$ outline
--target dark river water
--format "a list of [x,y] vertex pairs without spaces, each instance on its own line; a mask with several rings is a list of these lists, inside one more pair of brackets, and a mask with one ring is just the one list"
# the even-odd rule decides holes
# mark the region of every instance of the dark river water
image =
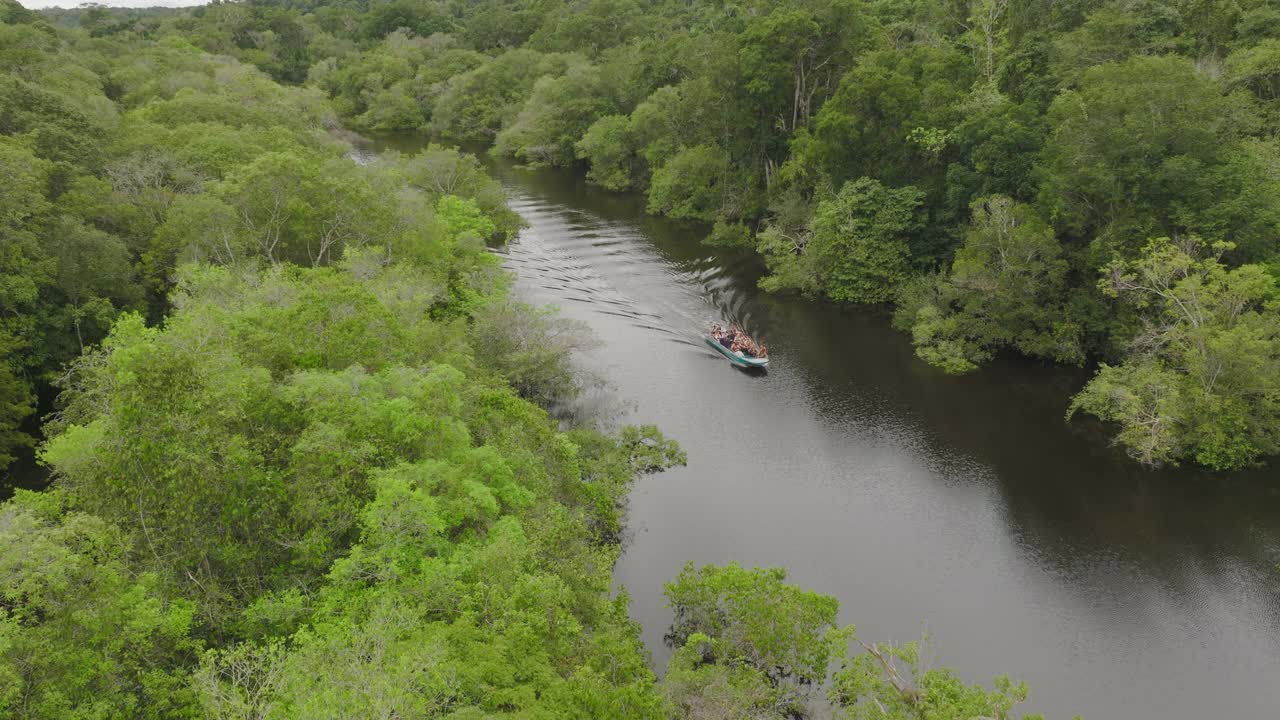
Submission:
[[[661,589],[687,561],[786,567],[795,583],[840,598],[842,619],[868,641],[932,638],[932,664],[953,666],[967,681],[984,682],[1005,671],[1031,685],[1031,699],[1023,708],[1061,718],[1148,720],[1280,717],[1280,471],[1223,474],[1143,471],[1108,447],[1105,429],[1087,421],[1063,422],[1064,408],[1086,375],[1008,358],[966,377],[949,377],[914,358],[908,337],[892,329],[884,312],[841,308],[759,292],[757,266],[746,253],[718,251],[699,245],[704,230],[645,216],[642,199],[591,189],[575,173],[522,170],[497,163],[491,167],[530,226],[503,252],[525,298],[589,324],[600,345],[581,360],[609,380],[612,395],[631,407],[626,421],[657,424],[688,451],[689,465],[639,480],[630,498],[627,538],[615,578],[628,589],[658,670],[670,655],[661,638],[671,619]],[[710,322],[737,321],[771,347],[771,367],[762,377],[735,370],[698,338]]]

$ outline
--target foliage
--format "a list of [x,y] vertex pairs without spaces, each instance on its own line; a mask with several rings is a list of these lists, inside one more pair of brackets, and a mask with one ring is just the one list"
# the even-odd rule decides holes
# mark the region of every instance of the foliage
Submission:
[[[842,708],[849,720],[958,720],[972,718],[990,718],[994,720],[1014,719],[1013,707],[1029,698],[1026,683],[1014,683],[1006,676],[997,677],[991,690],[978,685],[966,685],[948,669],[922,667],[921,646],[915,642],[901,645],[861,643],[865,652],[846,660],[833,677],[832,688],[835,704]],[[1021,715],[1024,720],[1043,720],[1040,715]]]
[[1054,130],[1043,152],[1041,203],[1058,226],[1080,238],[1098,234],[1096,253],[1135,253],[1147,237],[1182,228],[1199,228],[1203,222],[1197,215],[1211,209],[1215,201],[1217,173],[1234,141],[1255,122],[1249,107],[1239,95],[1223,95],[1217,84],[1197,71],[1189,60],[1171,57],[1158,58],[1138,57],[1119,63],[1098,66],[1084,73],[1079,90],[1067,92],[1056,98],[1048,113]]
[[443,36],[415,36],[402,28],[386,35],[378,44],[357,55],[351,50],[335,52],[333,56],[312,65],[307,75],[309,83],[322,89],[330,95],[337,110],[349,118],[348,123],[355,129],[381,131],[408,130],[426,127],[432,119],[440,92],[439,84],[452,77],[476,68],[485,61],[484,56],[456,45]]
[[1136,261],[1117,260],[1108,266],[1100,285],[1105,293],[1137,308],[1142,325],[1130,342],[1131,353],[1120,365],[1106,365],[1073,401],[1069,415],[1082,410],[1121,425],[1117,440],[1133,457],[1146,464],[1177,463],[1187,458],[1219,470],[1246,466],[1280,450],[1280,302],[1275,278],[1257,264],[1228,269],[1220,260],[1231,244],[1218,242],[1210,246],[1192,235],[1176,241],[1164,238],[1150,242]]
[[194,607],[189,601],[167,597],[155,572],[133,573],[130,543],[120,530],[99,518],[79,512],[64,513],[61,493],[39,495],[23,492],[0,509],[0,709],[7,718],[35,718],[168,717],[190,715],[195,699],[186,680],[200,645],[190,637]]
[[702,145],[679,152],[654,172],[649,193],[648,207],[650,212],[659,213],[678,219],[712,221],[721,213],[732,192],[728,158],[715,147]]
[[[166,22],[142,14],[131,32],[89,12],[77,20],[102,37],[135,32],[178,35],[292,81],[307,62],[307,85],[326,93],[347,124],[363,130],[421,129],[460,142],[492,144],[494,151],[534,165],[583,166],[589,181],[613,190],[644,192],[651,213],[714,224],[712,243],[755,248],[770,271],[762,286],[857,303],[897,303],[898,325],[910,331],[921,356],[953,372],[973,371],[1001,349],[1072,364],[1125,362],[1135,317],[1130,309],[1116,314],[1091,279],[1117,256],[1133,261],[1150,237],[1197,234],[1234,243],[1225,265],[1274,264],[1280,255],[1280,150],[1274,140],[1280,89],[1275,35],[1279,17],[1269,1],[1012,3],[1001,0],[896,3],[835,0],[696,5],[609,0],[533,3],[492,0],[456,5],[325,0],[286,8],[212,6]],[[973,233],[988,220],[974,211],[995,196],[1008,198],[1025,222],[1017,240],[1037,256],[1016,268],[993,262]],[[10,90],[64,128],[110,127],[110,112],[42,96],[31,86]],[[29,21],[13,29],[5,64],[41,68],[51,36]],[[905,193],[880,213],[848,212],[846,184],[865,180]],[[49,137],[50,151],[92,162],[96,145],[74,146],[79,129]],[[1034,299],[1017,297],[1020,287],[1035,287]],[[84,80],[59,76],[60,88]],[[977,287],[998,288],[983,298]]]
[[[164,332],[145,327],[136,315],[118,323],[101,351],[79,360],[67,398],[65,424],[43,453],[79,506],[111,520],[146,526],[147,549],[170,576],[206,596],[202,607],[213,613],[223,603],[234,605],[299,573],[304,577],[323,571],[355,527],[349,498],[367,497],[366,473],[391,457],[406,458],[437,452],[430,437],[459,429],[427,419],[427,409],[447,404],[452,382],[446,372],[395,373],[387,369],[401,365],[419,367],[451,347],[442,329],[433,329],[438,341],[418,350],[409,344],[451,296],[441,282],[433,294],[427,272],[411,308],[421,314],[415,320],[403,306],[393,307],[370,286],[400,281],[393,269],[358,280],[350,273],[327,270],[304,276],[285,269],[253,281],[232,271],[194,270],[175,302],[182,312],[170,318]],[[340,373],[359,393],[325,397],[335,382],[314,372]],[[189,344],[216,330],[218,351],[192,356]],[[396,417],[416,406],[422,418]],[[284,434],[262,432],[274,423]],[[356,405],[341,407],[341,397]]]
[[472,340],[479,364],[498,373],[523,396],[545,406],[563,405],[579,395],[590,380],[572,366],[572,357],[575,353],[589,349],[594,342],[586,325],[559,317],[553,308],[536,308],[511,300],[487,305],[476,317],[472,331]]
[[778,569],[744,569],[736,564],[695,568],[689,563],[675,580],[666,585],[666,595],[676,614],[666,642],[678,648],[669,663],[663,689],[677,717],[752,717],[781,718],[805,716],[812,689],[826,678],[830,661],[840,652],[845,636],[834,627],[838,603],[834,598],[813,593],[785,583],[785,571]]
[[786,695],[773,686],[766,675],[733,657],[723,644],[699,632],[688,637],[683,646],[677,648],[668,663],[661,687],[671,717],[705,720],[729,720],[746,717],[773,720],[787,720],[801,715],[803,708],[800,700]]
[[[648,190],[655,212],[715,222],[714,237],[745,245],[767,205],[772,229],[810,228],[830,272],[813,278],[832,298],[872,293],[871,283],[910,268],[921,192],[859,179],[837,194],[815,173],[798,173],[773,192],[783,157],[845,72],[877,40],[873,9],[842,0],[814,0],[796,8],[641,5],[625,0],[538,4],[403,2],[216,3],[189,9],[116,10],[95,6],[37,15],[0,0],[0,449],[4,462],[35,444],[33,410],[53,404],[38,451],[54,486],[0,504],[0,714],[21,718],[611,717],[803,717],[852,631],[835,629],[836,600],[787,585],[782,571],[689,567],[669,586],[679,647],[664,683],[653,676],[624,592],[612,588],[627,492],[636,477],[686,462],[683,451],[651,425],[604,431],[551,416],[593,380],[574,368],[571,355],[589,341],[575,324],[518,302],[487,242],[510,239],[522,223],[475,157],[439,147],[358,164],[335,130],[338,117],[369,131],[429,127],[454,139],[490,141],[526,161],[562,165],[586,158],[597,181]],[[1226,163],[1252,182],[1267,179],[1268,147],[1242,142]],[[938,161],[954,134],[939,124],[911,137]],[[850,247],[890,269],[867,271],[839,259]]]
[[[0,192],[4,313],[0,334],[7,361],[0,376],[5,456],[31,442],[21,434],[36,385],[61,376],[62,397],[40,456],[53,471],[56,489],[0,508],[8,564],[0,624],[0,704],[14,717],[306,717],[442,710],[659,717],[660,699],[624,600],[608,597],[625,492],[634,476],[684,461],[679,449],[652,428],[562,433],[547,413],[511,388],[549,405],[574,393],[580,381],[566,362],[574,341],[554,342],[562,321],[509,300],[507,280],[483,243],[511,237],[521,222],[475,159],[440,147],[357,166],[321,131],[328,114],[311,91],[285,89],[230,61],[146,43],[112,69],[111,98],[96,90],[117,121],[92,128],[102,108],[3,78],[17,105],[7,104],[0,159],[8,181]],[[387,53],[421,53],[417,82],[429,56],[475,62],[390,33]],[[25,63],[42,63],[57,46],[37,44]],[[398,124],[391,118],[368,107],[367,125]],[[216,6],[202,12],[230,21],[237,8]],[[441,660],[431,681],[422,678],[428,658]],[[253,36],[243,55],[272,41]]]
[[[836,627],[838,604],[835,599],[786,584],[783,569],[744,569],[732,563],[726,566],[685,567],[676,580],[666,585],[666,595],[676,614],[667,642],[676,646],[661,685],[672,717],[706,719],[754,718],[785,720],[813,717],[841,717],[855,720],[971,720],[975,718],[1013,719],[1013,707],[1030,696],[1027,686],[999,676],[991,689],[963,683],[950,669],[923,667],[919,644],[868,644],[856,638],[853,627]],[[1025,720],[1040,720],[1040,715],[1024,715]]]
[[[485,367],[493,361],[484,345],[523,327],[496,326],[474,336],[465,321],[435,310],[455,296],[430,266],[389,264],[373,249],[352,255],[338,268],[187,267],[165,328],[147,328],[136,315],[119,320],[102,349],[77,362],[65,395],[67,406],[44,453],[71,505],[119,533],[134,562],[149,569],[158,593],[192,600],[201,638],[213,646],[186,687],[213,716],[334,717],[376,711],[426,713],[470,707],[496,712],[598,712],[621,717],[659,717],[659,702],[625,603],[608,599],[621,501],[633,476],[683,462],[683,454],[653,428],[623,429],[615,439],[586,429],[561,434],[545,411],[519,397]],[[484,289],[498,313],[511,311],[500,286]],[[460,209],[440,211],[476,222],[474,207],[447,195]],[[537,369],[550,374],[562,348]],[[463,261],[453,252],[437,259],[449,266]],[[476,245],[458,250],[488,258]]]
[[603,89],[599,71],[591,65],[574,65],[565,74],[555,78],[543,77],[536,82],[531,95],[512,123],[497,136],[494,150],[540,165],[565,166],[571,164],[575,156],[574,146],[598,117],[604,116],[612,107]]
[[824,677],[841,638],[828,632],[833,629],[838,605],[834,598],[803,591],[784,582],[786,575],[782,569],[744,569],[735,564],[695,568],[689,563],[674,581],[666,584],[665,593],[675,613],[668,641],[678,647],[685,646],[690,638],[698,634],[726,642],[725,650],[765,674],[776,684],[787,680],[805,686]]
[[[29,384],[16,374],[10,365],[0,365],[0,440],[0,463],[6,466],[16,458],[14,453],[33,444],[33,439],[23,428],[24,421],[34,412],[34,395]],[[0,337],[6,355],[13,352],[14,340],[8,337]]]
[[867,175],[891,184],[931,184],[937,182],[942,146],[918,142],[921,132],[936,136],[960,122],[960,105],[973,79],[973,66],[959,50],[949,46],[911,45],[901,51],[879,50],[863,55],[843,78],[831,98],[816,115],[813,125],[815,144],[807,148],[808,154],[789,161],[814,164],[839,182]]
[[564,72],[567,64],[562,56],[544,55],[531,50],[516,50],[501,55],[473,69],[451,77],[443,84],[435,103],[430,127],[432,131],[451,139],[466,142],[491,142],[499,131],[515,120],[525,102],[533,92],[536,81],[544,77],[554,77]]
[[[446,138],[494,145],[495,152],[538,165],[585,166],[589,181],[610,189],[644,192],[652,213],[716,224],[712,243],[756,248],[770,270],[762,286],[771,291],[795,290],[844,302],[895,302],[922,356],[953,371],[973,371],[1001,348],[1062,362],[1123,361],[1133,313],[1111,314],[1091,278],[1118,255],[1133,260],[1149,237],[1198,234],[1235,244],[1224,264],[1275,263],[1280,212],[1275,126],[1277,115],[1276,13],[1270,4],[1118,2],[1028,4],[989,0],[967,3],[860,3],[832,0],[690,6],[663,2],[642,6],[628,0],[588,0],[542,4],[483,2],[453,8],[377,3],[362,16],[351,3],[332,0],[298,8],[312,65],[309,83],[329,94],[342,117],[359,129],[428,128]],[[1040,257],[1024,268],[993,267],[969,238],[984,219],[973,211],[994,195],[1010,198],[1039,239]],[[200,37],[231,37],[204,47],[237,54],[278,75],[277,17],[265,11],[208,10],[194,27],[238,18]],[[912,218],[840,222],[832,213],[847,184],[863,178],[916,194]],[[25,29],[12,63],[41,52],[42,37]],[[1036,286],[1035,301],[1017,301],[1018,286]],[[1002,288],[996,296],[980,300],[977,285]],[[333,39],[344,31],[360,41],[340,48]]]
[[575,156],[588,162],[590,166],[588,177],[594,183],[611,190],[625,190],[636,186],[640,172],[640,159],[634,146],[635,142],[631,132],[629,118],[622,115],[605,115],[595,121],[575,144]]
[[476,157],[436,145],[431,145],[415,154],[406,157],[394,152],[385,152],[370,164],[370,169],[379,175],[391,178],[423,194],[427,203],[438,204],[443,197],[450,196],[471,201],[494,226],[491,232],[483,232],[483,227],[474,229],[486,240],[508,241],[523,225],[523,219],[506,205],[506,194],[499,183],[487,175]]
[[530,46],[543,51],[558,52],[584,51],[594,55],[602,50],[619,45],[639,33],[647,19],[643,15],[641,8],[634,0],[587,0],[583,2],[566,3],[547,12],[541,24],[528,40]]
[[1017,204],[1007,197],[995,196],[975,202],[972,213],[974,223],[947,276],[920,280],[899,301],[898,322],[910,329],[919,357],[950,372],[970,372],[1000,347],[1014,347],[1025,354],[1078,363],[1083,360],[1078,327],[1060,320],[1070,312],[1059,306],[1067,293],[1066,281],[1067,264],[1051,229],[1027,206]]
[[822,294],[839,301],[863,303],[883,302],[892,298],[894,289],[909,278],[911,253],[909,234],[918,227],[917,209],[923,198],[922,193],[914,187],[890,188],[868,177],[846,183],[834,196],[818,202],[810,230],[796,237],[779,230],[762,236],[760,249],[765,255],[772,274],[760,283],[767,290],[792,289]]
[[728,223],[724,221],[717,221],[714,225],[710,234],[703,242],[708,245],[713,246],[750,248],[753,243],[751,228],[743,223]]

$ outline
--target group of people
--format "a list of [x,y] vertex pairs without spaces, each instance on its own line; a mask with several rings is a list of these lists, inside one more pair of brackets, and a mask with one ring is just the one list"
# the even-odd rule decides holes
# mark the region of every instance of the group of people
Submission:
[[731,325],[728,329],[723,329],[718,324],[712,326],[712,338],[726,348],[732,352],[741,354],[748,357],[767,358],[767,348],[762,344],[757,345],[747,334],[735,325]]

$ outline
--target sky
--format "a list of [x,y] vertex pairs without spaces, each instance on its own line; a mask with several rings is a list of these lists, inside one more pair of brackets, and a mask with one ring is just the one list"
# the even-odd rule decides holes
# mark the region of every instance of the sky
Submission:
[[[96,0],[97,4],[114,7],[180,7],[204,4],[208,0]],[[20,4],[29,9],[42,9],[55,7],[72,8],[79,6],[85,0],[17,0]]]

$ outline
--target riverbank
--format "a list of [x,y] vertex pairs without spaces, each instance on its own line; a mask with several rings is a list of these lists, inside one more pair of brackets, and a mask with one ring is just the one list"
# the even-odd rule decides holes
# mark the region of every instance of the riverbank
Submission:
[[[1062,407],[1082,381],[1081,374],[1018,360],[1000,360],[973,376],[950,377],[915,360],[909,341],[882,315],[763,294],[756,290],[751,257],[701,246],[689,227],[644,215],[639,199],[599,191],[569,172],[523,170],[495,162],[490,169],[512,192],[512,205],[531,224],[505,252],[523,295],[589,324],[603,342],[585,361],[608,378],[620,399],[635,406],[631,421],[657,423],[689,451],[689,466],[643,481],[631,493],[626,547],[615,574],[628,588],[658,668],[668,654],[660,638],[670,619],[658,588],[685,560],[787,566],[796,582],[839,597],[847,620],[871,637],[908,639],[927,629],[948,663],[973,680],[1013,668],[1034,688],[1029,709],[1059,716],[1167,718],[1265,712],[1280,700],[1266,680],[1280,670],[1276,564],[1280,559],[1280,497],[1267,487],[1265,470],[1219,476],[1197,471],[1143,471],[1088,432],[1062,422]],[[737,374],[697,342],[697,331],[721,317],[741,322],[769,342],[774,363],[764,379]],[[1203,672],[1206,666],[1231,667],[1232,672]]]

